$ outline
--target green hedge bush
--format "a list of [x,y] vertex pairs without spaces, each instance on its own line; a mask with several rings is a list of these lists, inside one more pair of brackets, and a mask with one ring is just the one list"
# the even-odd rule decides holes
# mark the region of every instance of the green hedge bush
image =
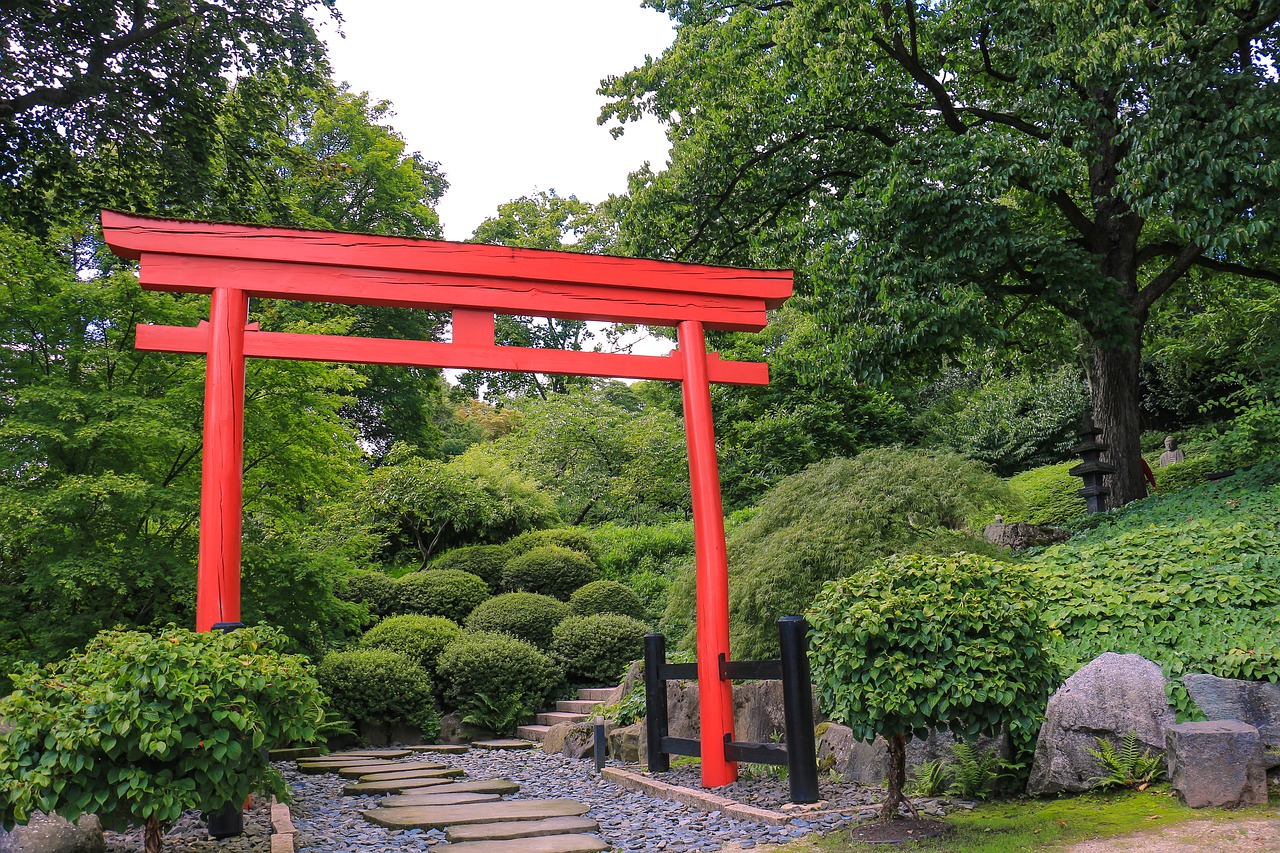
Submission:
[[1087,504],[1077,493],[1083,486],[1082,479],[1069,475],[1069,471],[1076,463],[1069,462],[1037,468],[1013,476],[1007,481],[1015,499],[1004,515],[1005,523],[1022,522],[1045,526],[1058,526],[1087,513]]
[[1180,491],[1205,484],[1207,475],[1218,472],[1222,467],[1214,457],[1206,456],[1196,456],[1163,468],[1156,468],[1155,473],[1158,491],[1164,493]]
[[358,570],[340,578],[336,586],[335,595],[341,600],[365,604],[372,616],[381,617],[393,614],[399,605],[399,595],[395,579],[379,570]]
[[434,672],[440,654],[446,645],[462,637],[462,629],[454,622],[444,617],[415,615],[410,614],[392,617],[383,620],[364,634],[360,641],[361,647],[384,649],[402,654],[421,665],[430,672]]
[[502,570],[506,563],[513,555],[506,545],[474,545],[450,549],[430,564],[430,570],[455,570],[468,572],[484,579],[492,591],[500,589],[502,581]]
[[556,545],[546,545],[536,547],[508,561],[503,571],[503,586],[508,592],[527,591],[551,596],[564,602],[580,587],[597,579],[599,572],[591,558],[582,553]]
[[378,728],[389,738],[399,725],[410,725],[419,729],[425,742],[432,742],[439,733],[439,718],[434,708],[431,673],[407,656],[386,649],[364,648],[326,654],[317,668],[317,679],[338,713],[357,724],[364,723]]
[[569,600],[569,608],[575,615],[588,616],[603,613],[612,613],[628,616],[641,621],[645,620],[646,608],[639,596],[633,589],[616,581],[598,580],[587,584],[574,591]]
[[597,555],[595,543],[592,534],[583,528],[566,527],[529,531],[521,534],[508,541],[506,545],[510,552],[510,557],[518,557],[536,548],[547,546],[556,546],[566,548],[584,554],[595,563]]
[[570,606],[550,596],[526,592],[516,592],[496,596],[478,605],[468,618],[466,625],[468,632],[492,632],[508,634],[528,642],[544,650],[550,648],[553,628],[570,613]]
[[627,616],[609,612],[587,616],[569,616],[556,626],[553,633],[552,652],[565,667],[569,677],[593,683],[612,686],[617,684],[629,663],[643,656],[643,637],[647,630],[646,624]]
[[489,585],[481,578],[471,573],[455,570],[433,570],[429,569],[408,574],[396,580],[396,589],[398,600],[397,613],[440,616],[461,624],[478,604],[490,597]]
[[479,724],[503,734],[553,700],[564,686],[563,671],[551,657],[525,641],[503,634],[481,632],[465,636],[444,649],[437,671],[445,703]]

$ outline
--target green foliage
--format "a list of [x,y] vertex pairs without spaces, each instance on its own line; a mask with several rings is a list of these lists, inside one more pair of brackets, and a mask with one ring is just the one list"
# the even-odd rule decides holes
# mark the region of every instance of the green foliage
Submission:
[[591,712],[592,716],[599,715],[621,727],[628,726],[642,719],[646,713],[646,700],[643,682],[637,682],[632,688],[630,692],[617,703],[610,705],[596,705]]
[[1202,485],[1207,481],[1207,475],[1221,471],[1222,467],[1216,456],[1198,455],[1189,457],[1182,462],[1156,469],[1155,473],[1158,492],[1165,493],[1179,491]]
[[564,683],[563,673],[552,658],[527,642],[504,634],[478,632],[467,635],[445,648],[437,670],[446,705],[467,715],[488,713],[493,697],[521,697],[520,714],[511,713],[516,720],[527,718],[555,697]]
[[[1007,487],[980,465],[953,453],[885,448],[863,452],[854,460],[836,459],[820,463],[780,482],[761,499],[759,511],[728,534],[730,627],[734,658],[766,658],[778,654],[776,619],[804,612],[825,581],[852,574],[891,554],[905,552],[947,554],[962,550],[996,555],[998,551],[967,531],[966,519],[980,516],[993,505],[1008,502]],[[687,649],[694,646],[695,579],[692,564],[687,564],[672,584],[662,624],[665,633]]]
[[561,527],[548,529],[527,531],[511,539],[505,546],[512,558],[521,556],[536,548],[546,546],[556,546],[569,549],[585,555],[594,562],[597,558],[594,531],[578,527]]
[[467,572],[478,576],[485,580],[491,590],[498,590],[501,585],[503,568],[512,555],[510,549],[504,545],[474,545],[450,549],[431,562],[430,568],[434,570],[457,570]]
[[383,617],[393,614],[399,606],[400,598],[399,589],[394,578],[377,569],[354,571],[340,578],[337,587],[336,594],[342,600],[366,605],[371,615],[378,617]]
[[1070,475],[1069,471],[1075,463],[1068,462],[1057,465],[1049,465],[1020,473],[1007,480],[1014,499],[1012,506],[1004,511],[1005,523],[1022,522],[1044,526],[1057,526],[1087,513],[1087,506],[1077,493],[1084,483],[1081,479]]
[[1280,645],[1272,628],[1280,619],[1280,533],[1274,521],[1280,514],[1280,460],[1216,482],[1157,497],[1091,519],[1089,527],[1069,541],[1043,551],[1028,562],[1041,583],[1045,620],[1062,635],[1058,646],[1064,672],[1072,672],[1103,652],[1136,653],[1158,663],[1173,682],[1173,699],[1183,717],[1197,713],[1177,678],[1187,672],[1203,672],[1229,678],[1280,681]]
[[399,653],[416,662],[429,672],[434,672],[443,648],[463,635],[461,629],[454,621],[437,616],[403,615],[384,619],[364,634],[360,641],[360,645],[367,648],[383,649]]
[[412,658],[384,648],[364,648],[326,654],[317,668],[317,678],[337,711],[350,720],[380,728],[389,738],[397,726],[410,725],[420,729],[424,740],[430,742],[439,734],[439,719],[433,704],[431,674]]
[[913,796],[924,797],[934,797],[939,796],[947,791],[951,783],[953,772],[949,763],[944,761],[925,761],[914,767],[914,775],[907,788],[907,792]]
[[589,616],[569,616],[559,623],[553,631],[552,651],[556,658],[564,663],[570,677],[588,682],[612,685],[618,682],[630,662],[643,656],[643,637],[647,630],[645,624],[628,616],[611,613],[603,613]]
[[1136,731],[1131,731],[1123,737],[1119,751],[1108,739],[1096,737],[1097,749],[1087,750],[1099,763],[1105,775],[1092,784],[1091,788],[1103,790],[1118,787],[1141,789],[1152,782],[1159,781],[1164,775],[1164,755],[1161,751],[1153,755],[1147,750],[1140,748]]
[[473,697],[472,708],[462,719],[463,723],[481,728],[499,735],[508,736],[514,734],[516,728],[528,715],[528,704],[522,694],[505,695],[494,699],[484,694],[477,694]]
[[519,556],[512,558],[503,569],[503,587],[510,591],[527,591],[548,595],[563,601],[567,600],[574,591],[598,578],[598,570],[591,558],[579,552],[555,545],[542,545],[534,548]]
[[603,613],[611,613],[623,615],[642,621],[646,618],[646,608],[637,593],[629,587],[616,581],[600,580],[586,584],[570,595],[569,606],[573,614],[587,616]]
[[676,560],[692,556],[694,548],[694,529],[691,521],[678,521],[660,525],[624,526],[614,523],[607,523],[593,527],[590,531],[594,552],[604,579],[624,581],[646,569],[656,569]]
[[948,794],[968,799],[986,799],[1004,783],[1017,778],[1024,766],[1004,760],[993,750],[980,752],[970,744],[961,741],[952,747],[954,762],[952,783],[947,789]]
[[395,581],[398,602],[397,611],[403,613],[443,617],[461,625],[475,607],[490,597],[489,587],[481,577],[458,570],[447,569],[419,571],[403,576]]
[[547,650],[551,648],[553,628],[570,613],[570,607],[563,602],[549,596],[528,592],[515,592],[496,596],[478,605],[467,619],[466,625],[468,632],[492,632],[508,634],[528,642],[540,649]]
[[148,836],[189,809],[217,810],[259,789],[287,798],[289,788],[265,757],[262,747],[311,742],[324,718],[323,698],[305,658],[280,653],[286,638],[273,628],[249,628],[229,633],[197,633],[170,626],[157,634],[121,631],[102,632],[80,653],[46,667],[26,666],[14,676],[15,691],[0,701],[0,713],[8,727],[0,735],[0,822],[6,829],[27,821],[34,809],[74,819],[85,813],[96,813],[107,828],[123,831],[128,825],[147,824]]

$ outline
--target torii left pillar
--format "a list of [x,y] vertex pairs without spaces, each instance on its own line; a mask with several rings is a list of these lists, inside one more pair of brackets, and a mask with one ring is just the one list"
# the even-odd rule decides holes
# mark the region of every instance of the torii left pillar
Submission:
[[249,299],[243,290],[221,287],[213,289],[211,298],[205,392],[199,562],[197,576],[197,630],[229,629],[240,625],[240,558],[241,554],[245,375],[244,337]]

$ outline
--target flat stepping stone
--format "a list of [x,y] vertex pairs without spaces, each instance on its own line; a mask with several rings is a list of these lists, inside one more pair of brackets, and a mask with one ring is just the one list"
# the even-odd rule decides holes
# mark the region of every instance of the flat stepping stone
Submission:
[[[440,792],[435,788],[426,788],[419,791],[403,795],[397,795],[413,800],[392,808],[410,808],[422,806],[445,806],[495,802],[501,800],[502,795],[498,793],[484,792]],[[380,802],[380,807],[387,807],[386,798]]]
[[457,842],[523,839],[544,836],[594,832],[599,830],[599,824],[589,817],[555,817],[538,820],[525,820],[449,827],[445,830],[447,842]]
[[296,765],[301,772],[312,774],[334,772],[346,767],[371,767],[367,772],[374,772],[379,769],[397,766],[395,761],[378,761],[374,759],[364,758],[366,759],[345,759],[334,761],[299,760]]
[[535,742],[521,739],[495,739],[491,740],[475,741],[470,745],[475,748],[493,750],[524,750],[536,748],[540,745]]
[[429,745],[418,745],[406,747],[411,751],[417,753],[463,754],[468,752],[470,748],[467,744],[431,744]]
[[405,757],[411,754],[410,750],[403,748],[391,748],[387,749],[353,750],[331,753],[329,757],[334,758],[355,757],[374,758],[393,759]]
[[[392,771],[358,775],[358,782],[369,782],[392,781],[419,778],[423,778],[423,773],[431,773],[437,770],[446,769],[453,769],[443,765],[433,768],[425,768],[403,771]],[[438,778],[430,775],[425,778]]]
[[300,758],[319,757],[321,754],[320,747],[297,747],[295,748],[282,748],[269,750],[269,759],[272,761],[278,761],[295,760]]
[[452,826],[502,822],[517,820],[529,820],[565,816],[579,816],[589,811],[587,806],[568,799],[547,800],[514,800],[480,804],[449,806],[422,806],[370,809],[361,813],[372,823],[394,829],[406,829],[415,828],[428,829]]
[[450,843],[446,849],[460,853],[594,853],[611,849],[611,845],[594,835],[568,834],[506,840],[489,840],[454,843]]
[[443,779],[455,778],[465,775],[461,769],[450,768],[445,770],[429,771],[421,771],[421,775],[414,778],[368,782],[359,782],[345,786],[342,791],[348,796],[377,795],[399,793],[418,788],[433,786]]
[[480,793],[504,795],[519,792],[519,785],[506,779],[493,779],[491,780],[472,780],[460,782],[451,782],[443,781],[439,784],[414,790],[404,794],[390,796],[383,799],[379,805],[383,807],[412,806],[429,804],[420,801],[425,797],[433,796],[439,793]]
[[411,774],[416,772],[447,769],[448,765],[432,761],[416,761],[412,762],[387,762],[379,764],[365,764],[345,766],[337,769],[338,775],[347,778],[360,778],[370,775],[380,775],[393,773],[404,774]]

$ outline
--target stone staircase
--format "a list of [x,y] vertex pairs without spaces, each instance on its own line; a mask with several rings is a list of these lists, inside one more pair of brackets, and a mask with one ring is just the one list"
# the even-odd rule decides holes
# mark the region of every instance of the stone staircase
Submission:
[[533,723],[517,727],[516,737],[541,743],[550,727],[559,723],[589,721],[592,708],[609,699],[617,688],[583,688],[578,691],[578,699],[557,701],[555,711],[545,711],[537,714]]

